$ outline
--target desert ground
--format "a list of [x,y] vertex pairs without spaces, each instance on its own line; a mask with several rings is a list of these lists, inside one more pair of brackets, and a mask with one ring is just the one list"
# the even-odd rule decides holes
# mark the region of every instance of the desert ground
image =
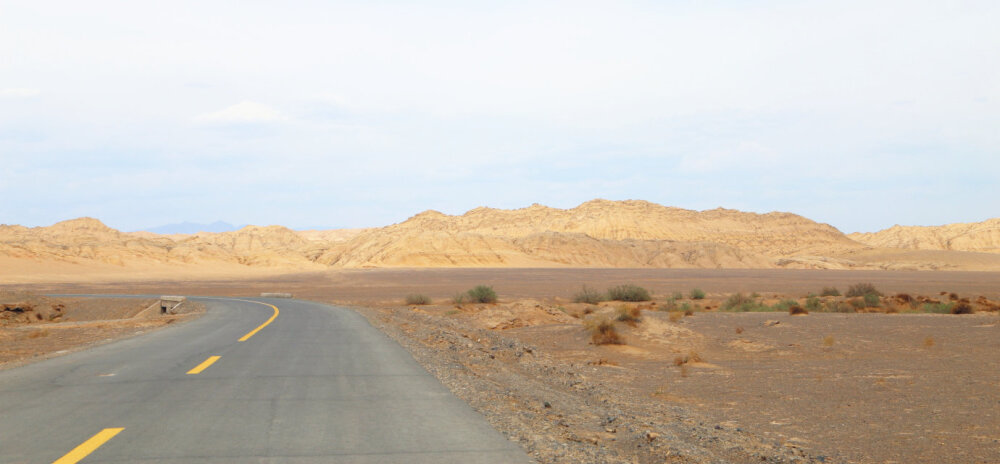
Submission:
[[8,290],[0,290],[0,369],[9,368],[127,337],[135,336],[195,317],[205,310],[200,303],[187,302],[166,314],[160,314],[159,300],[148,298],[110,298],[50,297],[30,292]]
[[[17,289],[40,293],[113,293],[245,296],[267,291],[292,292],[296,298],[349,305],[407,348],[419,362],[511,439],[520,443],[539,462],[839,462],[862,463],[952,462],[1000,462],[1000,314],[984,305],[974,314],[927,314],[892,299],[899,293],[947,302],[953,297],[995,304],[1000,298],[1000,273],[904,271],[611,269],[376,269],[325,271],[249,280],[21,285]],[[718,309],[732,293],[756,294],[769,303],[791,298],[804,305],[806,296],[828,286],[843,290],[858,282],[870,282],[884,294],[882,310],[845,313],[818,311],[794,317],[785,312],[729,312]],[[653,302],[584,304],[571,301],[584,285],[598,290],[625,283],[640,285],[652,291]],[[595,345],[586,324],[595,318],[614,318],[621,307],[635,308],[639,321],[615,323],[623,345]],[[501,298],[497,304],[452,303],[455,295],[479,284],[491,285]],[[418,293],[430,297],[431,305],[406,305],[403,298]],[[689,292],[697,287],[707,294],[704,300],[690,300]],[[685,304],[694,309],[689,317],[676,310]]]

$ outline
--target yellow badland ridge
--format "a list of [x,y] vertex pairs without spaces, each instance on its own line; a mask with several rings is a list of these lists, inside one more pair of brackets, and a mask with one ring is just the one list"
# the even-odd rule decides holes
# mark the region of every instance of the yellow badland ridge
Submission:
[[128,275],[233,275],[254,271],[277,273],[342,268],[394,267],[617,267],[640,268],[749,268],[936,269],[1000,270],[1000,219],[935,227],[894,227],[877,233],[845,235],[835,228],[792,213],[776,212],[761,214],[721,208],[699,212],[637,200],[614,201],[596,199],[566,210],[537,204],[513,210],[478,207],[458,216],[427,210],[400,223],[380,228],[297,232],[281,226],[250,226],[232,232],[169,236],[147,233],[122,233],[93,218],[81,218],[35,228],[0,225],[0,277],[31,281],[41,273],[51,276],[112,272]]
[[985,221],[972,223],[957,223],[938,226],[904,226],[896,225],[890,228],[874,233],[853,233],[848,236],[854,240],[874,247],[885,248],[897,248],[919,250],[947,250],[990,253],[1000,253],[1000,218],[994,218]]

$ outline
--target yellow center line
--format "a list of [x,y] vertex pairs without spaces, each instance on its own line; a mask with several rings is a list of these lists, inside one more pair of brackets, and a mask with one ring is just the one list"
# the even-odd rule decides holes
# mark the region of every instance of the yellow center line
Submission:
[[248,300],[237,300],[242,301],[259,304],[265,305],[271,307],[274,311],[273,315],[269,319],[259,326],[253,330],[246,334],[237,341],[241,342],[246,341],[262,329],[274,321],[279,314],[279,310],[276,306],[265,303]]
[[188,371],[187,374],[190,375],[199,374],[218,360],[221,356],[211,356],[194,368]]
[[122,431],[125,428],[106,428],[101,431],[69,452],[59,459],[53,462],[53,464],[75,464],[90,454],[105,443]]

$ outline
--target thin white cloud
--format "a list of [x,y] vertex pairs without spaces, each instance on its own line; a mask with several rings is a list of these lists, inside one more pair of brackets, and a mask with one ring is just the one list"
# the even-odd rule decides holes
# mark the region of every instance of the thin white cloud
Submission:
[[41,93],[39,89],[31,88],[4,88],[0,90],[0,99],[19,99],[35,97]]
[[288,120],[288,117],[272,107],[260,103],[249,101],[244,101],[237,104],[230,106],[218,111],[202,114],[195,117],[193,121],[203,124],[254,124],[279,122]]

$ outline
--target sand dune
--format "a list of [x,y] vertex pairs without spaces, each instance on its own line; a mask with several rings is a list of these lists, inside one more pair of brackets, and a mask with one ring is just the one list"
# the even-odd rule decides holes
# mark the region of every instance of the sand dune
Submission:
[[845,235],[832,226],[789,213],[758,214],[725,209],[693,211],[641,201],[594,200],[567,210],[536,205],[514,210],[479,208],[454,216],[428,210],[400,223],[380,228],[297,232],[281,226],[248,226],[235,232],[165,235],[146,233],[122,233],[92,218],[80,218],[38,228],[0,225],[0,277],[9,282],[69,280],[228,277],[325,270],[331,268],[398,267],[604,267],[639,268],[767,268],[1000,270],[1000,218],[974,224],[955,224],[938,227],[894,227],[877,233]]

